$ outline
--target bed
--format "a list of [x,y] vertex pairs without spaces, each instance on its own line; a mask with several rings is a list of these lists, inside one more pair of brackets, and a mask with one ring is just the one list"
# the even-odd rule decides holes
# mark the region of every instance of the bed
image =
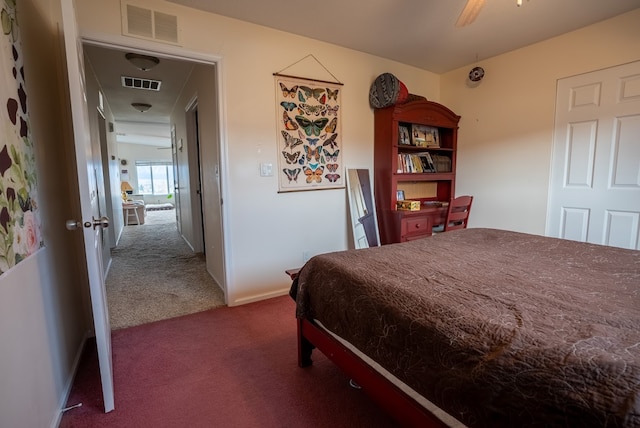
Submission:
[[337,364],[379,404],[406,426],[447,426],[494,427],[557,426],[640,427],[640,252],[494,229],[466,229],[399,244],[318,255],[307,261],[293,282],[290,294],[296,301],[296,317],[298,321],[298,365],[311,365],[312,350],[317,347]]

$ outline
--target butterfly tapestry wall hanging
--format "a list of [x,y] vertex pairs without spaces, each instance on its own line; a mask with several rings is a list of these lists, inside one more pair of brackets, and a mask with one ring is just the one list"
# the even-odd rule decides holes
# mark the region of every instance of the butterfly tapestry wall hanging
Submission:
[[285,76],[275,74],[276,102],[276,115],[278,150],[279,192],[344,188],[344,169],[342,159],[341,116],[340,111],[342,84]]

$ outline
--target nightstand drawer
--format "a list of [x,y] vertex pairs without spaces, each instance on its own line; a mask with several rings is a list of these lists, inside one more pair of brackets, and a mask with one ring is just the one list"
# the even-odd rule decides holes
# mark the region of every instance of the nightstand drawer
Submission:
[[430,236],[432,233],[432,219],[428,216],[420,216],[418,217],[411,217],[403,219],[401,227],[401,233],[403,240],[408,240],[420,237],[426,236]]

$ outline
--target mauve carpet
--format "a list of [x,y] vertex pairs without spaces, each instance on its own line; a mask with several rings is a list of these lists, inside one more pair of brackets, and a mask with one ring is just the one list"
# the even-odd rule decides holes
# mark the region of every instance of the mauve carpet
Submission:
[[104,415],[95,343],[89,342],[83,354],[67,405],[83,404],[64,413],[60,427],[310,427],[395,427],[395,423],[371,402],[362,391],[351,388],[347,377],[322,354],[315,350],[313,366],[302,369],[297,366],[297,345],[294,303],[287,295],[237,307],[225,307],[115,331],[112,335],[115,394],[115,410]]

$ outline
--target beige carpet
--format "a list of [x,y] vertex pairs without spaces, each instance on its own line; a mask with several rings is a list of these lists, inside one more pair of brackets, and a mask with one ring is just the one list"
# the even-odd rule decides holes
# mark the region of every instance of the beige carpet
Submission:
[[125,226],[124,231],[116,249],[112,251],[112,264],[106,280],[106,286],[110,323],[112,329],[118,329],[197,312],[225,305],[223,292],[206,270],[204,255],[193,253],[177,232],[174,210],[148,211],[144,225]]

